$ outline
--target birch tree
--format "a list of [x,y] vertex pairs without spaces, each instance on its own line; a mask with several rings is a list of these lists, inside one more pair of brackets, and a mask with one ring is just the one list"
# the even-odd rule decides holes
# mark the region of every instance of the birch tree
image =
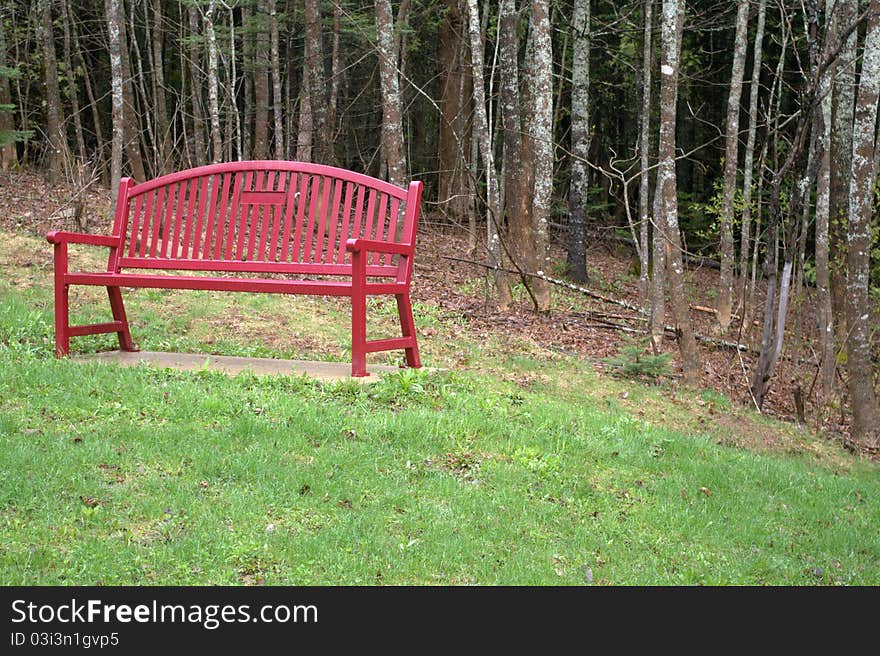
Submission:
[[480,26],[480,18],[477,6],[477,0],[467,0],[469,37],[473,78],[474,126],[485,176],[487,220],[487,247],[488,261],[499,297],[499,305],[503,310],[509,307],[512,299],[509,284],[501,266],[501,238],[499,231],[502,213],[501,199],[495,167],[492,138],[488,122],[484,76],[483,42]]
[[738,159],[740,102],[745,65],[749,6],[749,0],[738,0],[737,8],[732,69],[727,108],[726,137],[720,227],[721,234],[719,295],[717,306],[717,319],[722,333],[728,329],[731,320],[733,299],[733,279],[734,245],[733,230],[734,198],[737,185],[737,169]]
[[[817,329],[819,341],[820,368],[818,378],[818,392],[820,404],[828,398],[832,390],[836,359],[834,351],[834,321],[830,289],[829,242],[831,156],[832,101],[833,77],[830,66],[823,72],[819,91],[821,100],[817,112],[817,154],[820,158],[816,187],[815,228],[815,251],[817,310]],[[835,0],[826,0],[825,7],[826,20],[830,23],[826,27],[829,37],[833,39],[840,23],[831,19]]]
[[121,56],[122,42],[119,21],[120,17],[119,6],[120,0],[105,0],[105,10],[108,29],[108,42],[111,68],[112,110],[112,132],[110,170],[113,205],[115,207],[119,184],[121,178],[124,141],[124,108],[123,85],[123,70]]
[[754,159],[757,129],[759,119],[758,104],[763,53],[763,40],[765,28],[767,0],[759,0],[757,22],[753,48],[753,59],[749,94],[748,127],[743,166],[743,210],[741,220],[740,251],[738,272],[739,278],[739,296],[744,308],[743,316],[747,316],[746,289],[748,280],[751,226],[754,165]]
[[678,221],[677,190],[675,163],[676,133],[676,116],[681,37],[684,15],[683,0],[663,0],[661,38],[662,50],[660,90],[660,120],[657,181],[659,204],[659,213],[664,218],[665,236],[668,246],[670,300],[674,317],[683,373],[683,383],[688,386],[696,386],[700,380],[699,361],[686,293],[686,286]]
[[[585,227],[587,216],[589,182],[586,163],[589,157],[590,139],[589,89],[590,83],[590,0],[575,0],[572,21],[572,29],[574,36],[572,70],[571,111],[571,146],[572,158],[569,194],[569,225],[567,267],[569,277],[578,282],[587,282],[586,262],[586,243]],[[643,121],[648,119],[643,115]]]
[[654,0],[644,0],[643,19],[643,52],[641,70],[642,77],[639,146],[640,167],[639,186],[639,232],[640,278],[639,282],[640,296],[643,304],[647,304],[650,286],[649,275],[649,228],[651,220],[649,205],[651,130],[651,110],[653,54],[653,10]]
[[846,366],[848,375],[848,387],[853,415],[851,430],[853,439],[861,444],[877,446],[880,435],[880,412],[874,387],[871,342],[871,305],[869,301],[871,233],[871,222],[876,180],[875,140],[880,82],[880,0],[871,0],[869,9],[852,133],[852,166],[850,179],[846,261],[847,269],[846,306],[848,329]]
[[280,40],[277,10],[277,0],[268,0],[268,8],[270,15],[270,47],[273,101],[274,139],[274,159],[285,159],[282,95],[282,81],[280,61]]
[[214,28],[214,14],[216,7],[216,0],[210,0],[207,10],[204,15],[204,23],[208,46],[208,85],[210,128],[212,147],[212,162],[217,163],[222,161],[222,141],[220,127],[219,87],[219,55],[216,34]]
[[[548,227],[551,213],[554,161],[553,122],[553,87],[552,83],[553,67],[552,42],[548,0],[531,0],[532,33],[534,41],[534,60],[532,68],[533,100],[532,122],[535,157],[535,166],[532,220],[535,243],[537,271],[539,276],[548,275],[550,264],[548,245]],[[550,312],[551,297],[549,283],[541,278],[536,278],[531,286],[536,310],[543,313]]]
[[400,87],[398,72],[398,53],[395,43],[393,16],[390,0],[375,0],[375,17],[383,111],[381,144],[387,168],[389,182],[398,186],[405,186],[405,178],[407,170],[406,155],[404,147]]

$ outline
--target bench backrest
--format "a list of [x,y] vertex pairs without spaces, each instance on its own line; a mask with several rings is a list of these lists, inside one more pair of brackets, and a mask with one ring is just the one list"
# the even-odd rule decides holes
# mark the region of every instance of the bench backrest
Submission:
[[[409,245],[414,245],[423,183],[413,182],[407,190],[369,176],[326,165],[289,161],[245,161],[209,165],[174,173],[139,184],[128,178],[121,179],[113,233],[123,236],[121,248],[111,256],[110,268],[137,268],[343,275],[350,273],[349,258],[345,245],[348,238],[363,238]],[[367,274],[410,279],[413,259],[381,254],[369,255]]]

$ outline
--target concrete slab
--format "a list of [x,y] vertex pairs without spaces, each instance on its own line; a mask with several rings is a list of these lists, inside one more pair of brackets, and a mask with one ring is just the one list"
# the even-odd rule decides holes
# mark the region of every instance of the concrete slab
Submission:
[[221,371],[234,375],[247,370],[255,375],[268,375],[277,374],[298,376],[303,374],[311,378],[326,381],[336,381],[349,379],[362,383],[376,382],[382,373],[396,371],[400,369],[392,366],[368,364],[367,369],[370,376],[355,378],[350,377],[351,364],[346,362],[331,362],[271,359],[216,355],[142,351],[138,352],[110,351],[98,353],[72,356],[71,360],[83,362],[93,361],[114,363],[123,366],[135,366],[141,363],[146,363],[162,368],[170,368],[187,371],[205,369]]

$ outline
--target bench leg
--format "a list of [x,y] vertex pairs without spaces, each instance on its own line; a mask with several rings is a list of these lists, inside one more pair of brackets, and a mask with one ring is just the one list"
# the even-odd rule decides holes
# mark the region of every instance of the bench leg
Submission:
[[69,356],[70,352],[69,313],[69,285],[56,281],[54,311],[55,309],[55,354],[57,358]]
[[407,366],[414,368],[420,368],[421,366],[416,338],[416,335],[410,299],[407,294],[397,294],[396,298],[401,328],[402,336],[406,338],[411,338],[412,342],[412,346],[405,348],[405,353]]
[[124,326],[123,330],[117,332],[121,351],[139,351],[138,347],[134,345],[131,337],[120,288],[118,287],[107,287],[107,290],[114,320],[122,322]]
[[366,369],[366,301],[365,295],[356,293],[352,295],[352,377],[364,377],[369,375]]

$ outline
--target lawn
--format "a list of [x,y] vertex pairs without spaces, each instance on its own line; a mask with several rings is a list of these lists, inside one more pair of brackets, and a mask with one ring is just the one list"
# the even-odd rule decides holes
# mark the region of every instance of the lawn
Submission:
[[[370,385],[326,383],[290,376],[255,377],[59,361],[52,356],[51,278],[45,241],[4,233],[0,252],[0,473],[0,585],[252,585],[437,585],[653,585],[657,584],[878,585],[880,576],[880,469],[823,438],[734,406],[716,392],[681,392],[671,380],[655,386],[608,377],[581,359],[469,332],[459,319],[423,307],[419,321],[432,335],[424,341],[425,363],[436,370],[395,372]],[[346,306],[332,300],[135,291],[128,300],[135,338],[144,349],[346,360]],[[78,353],[114,347],[112,337],[74,339]],[[105,297],[93,289],[97,310],[75,305],[79,320],[103,317]],[[391,329],[390,314],[378,306],[379,329]]]

